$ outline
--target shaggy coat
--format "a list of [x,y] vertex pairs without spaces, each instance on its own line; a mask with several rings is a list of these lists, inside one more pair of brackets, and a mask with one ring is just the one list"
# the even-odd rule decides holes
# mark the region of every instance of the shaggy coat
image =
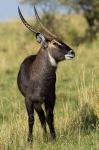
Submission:
[[[28,29],[35,33],[36,33],[36,37],[38,42],[42,45],[38,53],[35,55],[28,56],[21,64],[17,79],[18,86],[20,91],[24,97],[25,98],[25,102],[28,115],[29,132],[28,139],[29,142],[32,142],[33,138],[32,133],[34,121],[34,110],[36,111],[38,115],[45,135],[47,132],[46,125],[46,121],[49,127],[52,139],[55,139],[56,137],[54,126],[54,114],[53,114],[55,102],[55,97],[56,99],[55,92],[56,74],[57,64],[61,61],[67,59],[71,59],[75,57],[75,54],[73,50],[67,45],[56,38],[55,37],[55,36],[48,31],[48,33],[50,33],[50,39],[49,37],[35,31],[32,28],[25,20],[22,15],[19,8],[18,7],[20,17],[22,21]],[[43,109],[42,108],[42,104],[44,104],[45,108],[45,114]],[[37,16],[37,13],[35,9],[34,7],[35,13]],[[45,31],[47,30],[44,27]]]

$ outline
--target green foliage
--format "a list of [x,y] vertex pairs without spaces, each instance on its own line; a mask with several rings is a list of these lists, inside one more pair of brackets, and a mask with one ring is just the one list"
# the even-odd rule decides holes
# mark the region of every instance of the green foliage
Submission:
[[59,0],[59,2],[67,6],[69,6],[73,9],[70,10],[79,11],[79,12],[83,11],[83,14],[85,18],[88,25],[88,29],[87,27],[85,38],[86,37],[90,40],[92,40],[96,38],[97,36],[97,32],[99,32],[99,1],[97,0],[86,0],[88,1],[84,0]]
[[[57,3],[59,2],[61,4],[65,6],[69,9],[69,12],[83,12],[83,15],[87,23],[86,33],[85,33],[84,37],[80,36],[79,38],[78,36],[78,42],[76,42],[74,43],[80,44],[78,43],[86,41],[86,39],[91,41],[95,39],[96,37],[97,39],[97,34],[99,31],[99,0],[86,0],[88,1],[84,0],[53,0],[55,1],[51,0],[50,1],[48,0],[20,0],[20,1],[25,3],[26,2],[30,3],[31,5],[43,3],[42,4],[44,5],[40,5],[45,7],[42,7],[46,18],[46,25],[48,25],[50,21],[50,27],[53,28],[53,24],[55,23],[54,21],[55,15],[55,11],[57,7]],[[71,30],[71,33],[72,31],[75,37],[76,35],[76,38],[73,39],[74,42],[75,40],[77,37],[76,33],[76,32]],[[61,5],[60,6],[61,8]],[[49,13],[46,13],[47,12]]]
[[41,4],[39,5],[43,4],[45,7],[45,8],[42,9],[46,10],[46,6],[47,7],[50,7],[50,9],[52,9],[51,6],[52,8],[54,4],[55,4],[56,0],[52,1],[54,0],[20,0],[20,3],[29,3],[30,5]]

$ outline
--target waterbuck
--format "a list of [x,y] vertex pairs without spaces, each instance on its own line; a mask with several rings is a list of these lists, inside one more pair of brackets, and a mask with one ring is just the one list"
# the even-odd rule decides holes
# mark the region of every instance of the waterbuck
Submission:
[[[17,79],[18,86],[20,91],[24,97],[25,98],[25,102],[28,115],[28,122],[29,128],[28,141],[32,143],[33,138],[32,133],[34,121],[34,110],[36,111],[39,117],[44,133],[45,134],[47,133],[46,124],[47,121],[47,125],[48,124],[52,140],[53,139],[57,138],[56,137],[54,126],[54,118],[53,113],[55,102],[55,97],[56,99],[55,93],[56,73],[57,66],[59,62],[64,60],[67,59],[71,59],[75,57],[75,53],[74,52],[69,46],[64,43],[55,35],[48,30],[43,24],[40,19],[36,9],[34,5],[34,10],[36,18],[38,22],[41,26],[44,32],[45,33],[42,33],[36,30],[34,30],[32,26],[27,23],[27,22],[22,15],[22,14],[19,7],[18,8],[19,15],[24,25],[36,36],[37,42],[41,44],[41,47],[36,55],[32,55],[27,57],[21,64]],[[43,103],[45,107],[45,114],[42,107]],[[46,118],[45,115],[46,112]]]

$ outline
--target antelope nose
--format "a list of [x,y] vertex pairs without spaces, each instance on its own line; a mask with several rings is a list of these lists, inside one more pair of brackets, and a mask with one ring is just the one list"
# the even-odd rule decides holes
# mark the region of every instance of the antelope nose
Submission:
[[75,57],[75,53],[72,49],[71,51],[70,49],[69,54],[73,56],[71,57]]

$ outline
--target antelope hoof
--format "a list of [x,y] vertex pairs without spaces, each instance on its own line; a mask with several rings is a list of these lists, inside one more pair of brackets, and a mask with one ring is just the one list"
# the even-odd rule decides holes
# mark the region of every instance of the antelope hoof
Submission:
[[28,137],[28,141],[31,145],[33,141],[33,136],[31,135],[29,135]]
[[52,141],[56,141],[56,134],[54,133],[52,133],[51,138]]

